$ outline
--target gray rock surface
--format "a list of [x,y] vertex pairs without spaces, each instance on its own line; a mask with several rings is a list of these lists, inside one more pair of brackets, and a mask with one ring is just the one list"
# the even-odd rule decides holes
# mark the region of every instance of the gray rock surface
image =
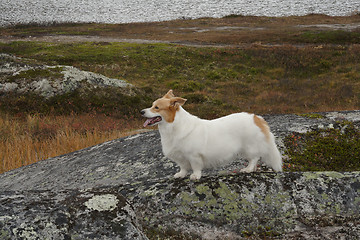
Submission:
[[206,239],[238,239],[250,236],[261,238],[274,237],[285,239],[309,238],[314,239],[357,239],[360,235],[360,173],[319,172],[319,173],[307,172],[303,173],[258,173],[221,176],[209,176],[197,182],[178,180],[164,180],[143,185],[133,184],[132,188],[120,191],[139,209],[145,209],[140,211],[139,218],[144,220],[143,225],[150,227],[157,233],[164,233],[164,229],[173,231],[178,234]]
[[[160,136],[156,130],[108,142],[75,152],[46,160],[1,174],[0,179],[0,239],[22,239],[25,235],[31,239],[46,238],[53,235],[57,239],[147,239],[173,237],[195,239],[222,239],[261,238],[275,237],[281,239],[360,239],[360,172],[351,172],[345,173],[331,172],[277,173],[263,171],[250,174],[232,172],[244,166],[244,161],[240,159],[222,168],[205,171],[204,176],[200,181],[192,182],[187,179],[173,179],[172,175],[177,171],[177,166],[163,156],[160,144]],[[264,116],[276,136],[276,140],[281,149],[283,137],[293,132],[305,132],[313,129],[333,127],[339,119],[353,121],[357,127],[360,123],[360,111],[344,112],[320,113],[323,117],[314,119],[296,115],[284,115]]]
[[116,189],[106,188],[108,189],[75,190],[65,191],[32,191],[0,192],[0,239],[90,239],[124,239],[128,240],[139,239],[148,239],[142,232],[142,229],[137,220],[135,212],[133,208],[122,195],[118,193]]

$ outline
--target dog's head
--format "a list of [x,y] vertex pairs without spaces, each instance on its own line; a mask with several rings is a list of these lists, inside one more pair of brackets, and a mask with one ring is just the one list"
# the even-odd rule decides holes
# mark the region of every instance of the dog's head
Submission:
[[147,108],[142,110],[141,111],[142,116],[147,118],[147,119],[144,124],[144,127],[148,126],[152,126],[164,122],[171,123],[174,121],[176,113],[180,108],[186,101],[186,99],[179,97],[175,97],[172,90],[169,90],[163,97],[154,101],[151,108]]

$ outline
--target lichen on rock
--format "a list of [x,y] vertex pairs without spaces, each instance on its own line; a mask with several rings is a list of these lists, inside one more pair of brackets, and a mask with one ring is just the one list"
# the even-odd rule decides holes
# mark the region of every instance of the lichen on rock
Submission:
[[[244,166],[244,160],[240,159],[219,169],[205,170],[202,178],[198,182],[187,179],[172,179],[173,174],[178,170],[176,165],[162,154],[160,136],[156,130],[132,136],[111,141],[75,152],[38,162],[0,175],[0,237],[6,239],[19,239],[24,236],[45,239],[171,239],[241,239],[245,238],[260,239],[358,239],[360,235],[360,172],[288,172],[278,173],[263,171],[247,174],[234,171]],[[291,115],[265,116],[280,146],[284,137],[296,130],[300,132],[315,129],[320,125],[328,126],[338,120],[325,117],[332,116],[355,119],[354,124],[358,128],[360,111],[327,114],[322,118],[310,119],[305,116]]]
[[341,236],[348,237],[357,236],[355,228],[349,228],[350,234],[343,233],[339,230],[339,226],[358,222],[360,218],[360,208],[358,201],[360,177],[359,173],[315,173],[310,177],[301,173],[264,173],[242,174],[223,176],[207,176],[196,182],[177,180],[164,180],[138,187],[138,192],[151,192],[151,194],[140,195],[123,191],[126,197],[137,207],[142,209],[140,216],[146,226],[159,235],[165,234],[170,232],[183,233],[189,236],[202,238],[207,234],[211,233],[219,239],[226,233],[242,237],[252,236],[256,237],[267,236],[275,236],[285,238],[294,234],[298,236],[304,234],[299,229],[308,228],[307,232],[316,231],[320,235],[326,234],[328,230],[332,230],[331,236]]
[[116,193],[116,189],[93,189],[79,191],[75,190],[54,192],[50,191],[10,192],[0,193],[0,200],[2,203],[0,207],[0,213],[7,216],[0,217],[0,231],[2,239],[111,239],[125,239],[129,240],[136,239],[142,240],[148,238],[143,234],[142,229],[137,220],[134,210],[121,194]]
[[98,195],[93,197],[86,202],[85,201],[85,206],[90,209],[92,210],[103,211],[111,211],[117,208],[118,201],[116,197],[117,196],[115,196],[111,194],[107,194],[103,195]]

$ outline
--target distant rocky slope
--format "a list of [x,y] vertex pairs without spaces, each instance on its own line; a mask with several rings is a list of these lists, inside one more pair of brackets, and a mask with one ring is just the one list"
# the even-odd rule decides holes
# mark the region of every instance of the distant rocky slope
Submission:
[[46,98],[52,97],[56,95],[63,94],[73,91],[80,88],[116,87],[124,89],[127,94],[131,94],[132,85],[123,80],[108,78],[102,75],[90,72],[80,70],[71,66],[50,66],[31,63],[25,59],[6,54],[0,54],[0,93],[16,92],[19,93],[27,93],[31,92],[36,93]]
[[[72,153],[38,162],[0,175],[0,239],[206,239],[240,239],[244,238],[259,239],[360,239],[360,172],[303,172],[289,173],[258,172],[249,174],[232,172],[245,164],[242,159],[219,169],[205,171],[203,179],[195,182],[184,179],[172,179],[177,169],[176,165],[164,157],[161,150],[159,132],[153,131],[111,141]],[[360,111],[322,113],[323,118],[313,119],[296,115],[279,115],[265,116],[276,137],[278,145],[282,148],[282,138],[293,132],[303,132],[321,128],[332,127],[337,120],[349,120],[359,127],[360,121]]]
[[81,70],[74,67],[61,65],[49,66],[35,60],[17,57],[6,54],[0,54],[0,111],[15,114],[19,113],[60,114],[68,114],[72,112],[79,112],[77,113],[89,112],[110,113],[115,117],[131,116],[135,110],[148,105],[148,98],[141,89],[135,87],[124,80],[111,78],[95,73]]

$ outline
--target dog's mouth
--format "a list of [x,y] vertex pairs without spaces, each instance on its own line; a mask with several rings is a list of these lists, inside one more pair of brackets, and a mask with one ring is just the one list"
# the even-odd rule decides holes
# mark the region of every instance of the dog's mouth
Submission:
[[155,124],[161,121],[163,119],[159,116],[158,116],[151,118],[147,118],[143,126],[145,127],[154,125]]

